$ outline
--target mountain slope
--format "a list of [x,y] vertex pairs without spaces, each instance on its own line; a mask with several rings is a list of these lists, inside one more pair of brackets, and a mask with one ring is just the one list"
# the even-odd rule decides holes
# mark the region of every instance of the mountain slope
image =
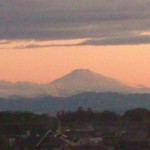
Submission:
[[115,79],[103,76],[103,75],[95,73],[87,69],[77,69],[79,70],[75,70],[72,72],[63,77],[48,84],[46,86],[47,93],[51,94],[49,95],[60,96],[69,96],[77,94],[84,92],[109,92],[128,93],[132,93],[134,90],[134,88],[128,86]]
[[44,94],[44,90],[43,85],[35,84],[37,83],[23,82],[18,82],[14,83],[6,81],[1,80],[0,83],[0,96],[3,97],[8,97],[13,95],[14,97],[14,95],[17,96],[29,97],[33,97],[39,95]]
[[107,92],[128,93],[150,93],[150,89],[145,87],[139,87],[135,88],[128,86],[117,80],[97,73],[95,73],[87,69],[77,69],[66,75],[50,83],[46,84],[39,84],[27,82],[19,82],[13,83],[6,81],[0,81],[0,97],[18,96],[29,97],[34,97],[44,95],[48,95],[60,97],[67,97],[85,92]]
[[95,110],[102,111],[106,110],[118,112],[118,113],[122,113],[130,109],[139,108],[143,108],[150,109],[150,94],[129,94],[109,93],[101,93],[87,92],[89,93],[84,93],[76,95],[69,97],[60,97],[44,96],[33,98],[24,98],[20,97],[6,98],[0,98],[0,110],[3,111],[27,111],[39,113],[47,113],[56,114],[56,112],[62,110],[69,111],[73,111],[77,109],[77,108],[81,106],[84,108],[82,109],[92,108]]

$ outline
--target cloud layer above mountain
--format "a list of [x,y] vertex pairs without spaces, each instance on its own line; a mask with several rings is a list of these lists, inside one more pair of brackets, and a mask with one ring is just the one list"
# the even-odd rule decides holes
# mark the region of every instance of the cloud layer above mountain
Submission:
[[115,45],[138,44],[146,44],[150,43],[150,14],[149,10],[150,6],[150,0],[128,0],[124,1],[116,0],[111,1],[109,0],[29,0],[10,0],[12,1],[4,0],[0,0],[0,40],[35,40],[39,41],[48,40],[52,40],[85,39],[85,41],[76,45]]

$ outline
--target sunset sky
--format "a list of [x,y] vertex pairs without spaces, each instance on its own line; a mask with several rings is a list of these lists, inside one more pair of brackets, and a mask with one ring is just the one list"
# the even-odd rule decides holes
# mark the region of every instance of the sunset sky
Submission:
[[77,68],[86,68],[98,73],[118,79],[129,85],[150,86],[150,10],[150,0],[128,0],[124,1],[118,0],[49,0],[0,0],[0,80],[6,80],[14,82],[21,81],[28,81],[40,83],[47,83],[68,73]]

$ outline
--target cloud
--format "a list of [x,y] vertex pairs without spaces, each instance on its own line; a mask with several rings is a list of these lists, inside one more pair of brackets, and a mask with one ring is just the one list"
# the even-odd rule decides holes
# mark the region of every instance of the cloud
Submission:
[[11,41],[4,40],[0,40],[0,45],[3,45],[11,43],[9,42]]
[[[150,5],[150,0],[144,0],[141,1],[137,0],[128,0],[124,1],[116,0],[111,1],[107,0],[42,0],[10,0],[12,1],[4,0],[0,0],[0,40],[35,40],[39,41],[52,40],[84,39],[90,38],[91,40],[100,39],[106,39],[108,40],[103,40],[102,45],[116,44],[119,45],[120,40],[120,44],[124,44],[134,38],[139,40],[132,40],[132,44],[150,43],[149,37],[134,37],[135,32],[145,33],[150,31],[150,15],[149,11]],[[100,44],[101,43],[100,40],[95,40]],[[122,38],[118,40],[120,36],[127,38]],[[34,44],[30,47],[36,47]],[[112,42],[110,41],[112,38]],[[88,44],[90,43],[88,40]]]
[[80,46],[89,45],[96,45],[94,46],[98,45],[96,46],[101,45],[132,45],[149,44],[150,42],[150,36],[129,36],[125,37],[116,37],[101,39],[92,39],[86,40],[82,42],[79,44]]
[[28,49],[33,48],[31,49],[36,48],[42,48],[55,47],[64,47],[75,46],[80,45],[80,43],[78,44],[48,44],[42,45],[44,44],[40,45],[42,44],[30,44],[23,46],[25,45],[16,46],[15,49]]

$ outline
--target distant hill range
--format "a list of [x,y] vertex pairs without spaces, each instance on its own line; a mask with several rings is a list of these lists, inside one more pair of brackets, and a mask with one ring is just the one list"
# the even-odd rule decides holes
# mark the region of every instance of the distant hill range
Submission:
[[145,87],[132,87],[128,86],[117,80],[91,71],[87,69],[77,69],[79,70],[75,70],[68,74],[52,82],[45,84],[40,84],[25,82],[21,82],[13,83],[6,81],[0,81],[0,96],[2,97],[17,96],[28,97],[32,97],[44,95],[49,95],[59,97],[67,97],[85,92],[107,92],[128,93],[150,93],[150,89]]
[[53,114],[60,110],[64,110],[68,111],[77,109],[77,107],[81,106],[85,109],[91,107],[96,110],[102,111],[107,110],[119,112],[123,112],[129,109],[140,107],[150,109],[150,89],[145,87],[146,88],[136,87],[138,88],[128,86],[119,81],[115,79],[98,74],[86,69],[79,69],[74,71],[50,83],[44,84],[38,84],[25,82],[21,82],[13,83],[6,81],[0,81],[0,111],[29,111],[41,113],[51,113]]
[[107,110],[122,113],[130,109],[139,108],[143,108],[150,109],[150,94],[129,94],[109,93],[101,93],[87,92],[89,93],[84,93],[76,95],[69,97],[61,97],[43,96],[31,98],[16,97],[4,98],[0,98],[0,111],[29,111],[39,113],[45,113],[56,114],[56,112],[62,110],[69,111],[73,111],[77,109],[77,108],[81,106],[85,109],[89,108],[89,107],[94,109],[95,110],[102,111]]

